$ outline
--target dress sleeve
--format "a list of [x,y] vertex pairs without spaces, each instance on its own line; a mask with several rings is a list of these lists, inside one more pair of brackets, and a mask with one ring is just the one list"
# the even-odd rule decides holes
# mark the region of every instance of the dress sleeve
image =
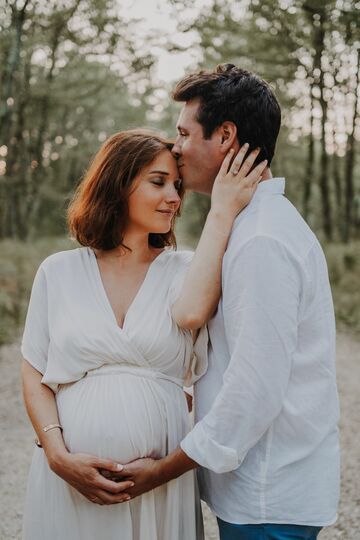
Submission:
[[[185,364],[185,375],[184,386],[188,388],[192,386],[197,380],[205,374],[208,366],[208,357],[207,353],[208,343],[208,331],[206,325],[194,332],[193,339],[193,343],[192,354],[187,356]],[[181,293],[182,287],[188,270],[194,255],[192,251],[181,251],[176,253],[174,272],[174,276],[171,283],[170,290],[170,305],[173,305]],[[182,330],[185,332],[191,332],[187,330]]]
[[188,270],[192,260],[194,253],[190,251],[181,251],[176,253],[174,258],[173,275],[169,291],[170,299],[170,305],[173,305],[179,296],[181,292],[185,279]]
[[198,329],[193,337],[194,340],[193,345],[193,353],[186,364],[186,373],[184,382],[184,386],[189,388],[201,378],[206,373],[208,366],[208,346],[209,338],[207,326],[206,325]]
[[40,266],[34,280],[29,304],[26,319],[21,348],[22,355],[32,366],[42,374],[46,371],[49,343],[48,310],[48,300],[46,276],[43,268]]

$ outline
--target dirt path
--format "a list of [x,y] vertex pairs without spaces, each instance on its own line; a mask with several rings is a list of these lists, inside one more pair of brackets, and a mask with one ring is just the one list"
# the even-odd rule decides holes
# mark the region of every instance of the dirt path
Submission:
[[[20,355],[17,345],[0,348],[0,487],[0,540],[21,539],[21,520],[27,473],[33,448],[33,433],[26,416],[22,403],[19,380]],[[342,412],[342,418],[340,426],[342,441],[342,494],[338,521],[336,525],[322,532],[320,536],[321,540],[360,540],[360,393],[359,389],[360,377],[360,343],[345,335],[338,335],[338,378]],[[204,511],[207,540],[218,540],[216,522],[206,507]]]

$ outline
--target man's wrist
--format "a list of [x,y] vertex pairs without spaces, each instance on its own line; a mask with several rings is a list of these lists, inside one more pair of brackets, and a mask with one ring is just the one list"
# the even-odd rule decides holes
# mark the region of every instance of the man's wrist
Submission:
[[160,481],[161,479],[161,484],[170,481],[195,468],[199,465],[194,461],[178,446],[173,452],[161,459],[157,461],[157,469],[156,474]]

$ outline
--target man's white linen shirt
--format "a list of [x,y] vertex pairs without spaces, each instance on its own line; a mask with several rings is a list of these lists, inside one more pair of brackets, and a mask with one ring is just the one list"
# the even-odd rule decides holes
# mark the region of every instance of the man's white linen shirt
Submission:
[[276,178],[261,182],[250,204],[236,219],[223,261],[222,296],[216,315],[209,324],[209,370],[195,385],[195,427],[180,444],[185,453],[202,466],[199,476],[202,497],[217,516],[228,522],[242,524],[267,523],[282,523],[319,526],[329,525],[336,520],[339,491],[339,448],[337,424],[339,413],[335,368],[335,330],[333,305],[326,263],[321,247],[315,236],[295,208],[284,196],[285,179]]

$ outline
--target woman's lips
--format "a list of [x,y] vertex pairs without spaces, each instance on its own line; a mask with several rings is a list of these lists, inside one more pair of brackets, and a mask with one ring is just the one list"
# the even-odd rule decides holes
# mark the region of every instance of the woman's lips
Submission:
[[159,212],[165,215],[169,216],[173,216],[175,213],[174,211],[168,210],[156,210]]

